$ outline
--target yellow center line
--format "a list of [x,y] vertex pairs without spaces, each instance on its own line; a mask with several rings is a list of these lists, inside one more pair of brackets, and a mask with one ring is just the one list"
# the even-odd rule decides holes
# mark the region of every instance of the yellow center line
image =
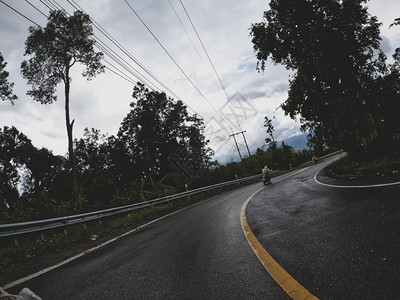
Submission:
[[251,230],[248,224],[246,217],[246,209],[249,202],[252,198],[264,188],[261,189],[252,194],[245,202],[242,207],[241,212],[241,225],[246,238],[252,249],[255,254],[258,258],[262,264],[272,277],[291,298],[297,300],[304,299],[319,299],[313,295],[305,288],[300,284],[288,273],[279,265],[263,247],[257,239]]

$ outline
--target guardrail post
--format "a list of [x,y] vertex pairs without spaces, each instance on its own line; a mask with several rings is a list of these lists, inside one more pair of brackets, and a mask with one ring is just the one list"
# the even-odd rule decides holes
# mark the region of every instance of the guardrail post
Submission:
[[16,239],[15,237],[14,242],[15,247],[18,247],[19,246],[19,242],[17,238]]
[[[189,185],[185,184],[186,192],[188,192],[189,191],[188,186]],[[186,198],[190,199],[190,195]]]
[[67,215],[63,221],[64,225],[65,223],[64,234],[67,235],[68,235],[68,227],[67,229],[68,223],[68,217]]
[[240,185],[240,183],[237,175],[235,175],[237,182],[238,185]]
[[41,240],[44,241],[46,240],[46,237],[44,233],[41,233],[40,236],[41,236]]

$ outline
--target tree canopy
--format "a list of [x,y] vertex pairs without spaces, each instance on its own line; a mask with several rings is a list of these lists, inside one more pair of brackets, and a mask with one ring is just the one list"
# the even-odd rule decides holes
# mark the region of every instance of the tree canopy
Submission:
[[9,73],[5,70],[5,68],[7,64],[4,59],[4,58],[0,52],[0,99],[3,101],[9,100],[13,105],[15,103],[14,102],[17,98],[17,96],[13,94],[12,87],[13,89],[14,83],[9,83],[8,80]]
[[68,87],[71,80],[70,75],[70,68],[77,63],[83,64],[86,68],[82,74],[89,79],[104,71],[104,66],[100,63],[103,56],[102,52],[95,52],[93,47],[95,43],[93,36],[92,24],[89,16],[81,11],[77,11],[72,15],[68,17],[64,11],[52,11],[49,16],[47,25],[44,28],[36,26],[29,27],[29,35],[25,43],[25,56],[30,56],[30,60],[24,61],[21,65],[21,73],[32,87],[32,89],[26,93],[34,98],[33,99],[44,104],[49,104],[57,100],[56,89],[57,85],[62,82]]
[[[364,0],[349,1],[297,0],[272,0],[268,11],[264,12],[264,21],[252,25],[251,33],[259,69],[265,70],[266,60],[271,59],[274,63],[281,64],[294,71],[290,84],[287,100],[281,106],[284,111],[293,118],[299,117],[303,124],[303,129],[311,131],[312,135],[329,146],[342,147],[351,154],[358,152],[367,153],[377,150],[383,139],[393,141],[393,137],[388,137],[383,128],[389,129],[385,123],[394,115],[393,111],[388,115],[382,111],[389,108],[389,102],[394,102],[397,110],[399,103],[394,97],[396,92],[390,96],[384,94],[390,76],[392,83],[396,80],[389,73],[385,55],[380,49],[379,23],[376,17],[369,14]],[[399,91],[396,86],[391,85],[390,89]],[[390,132],[397,129],[391,127]]]
[[123,142],[125,149],[128,149],[131,160],[135,164],[135,168],[140,177],[157,176],[163,176],[179,168],[183,171],[195,174],[197,170],[204,166],[206,162],[210,159],[210,149],[206,147],[207,143],[203,135],[204,127],[202,120],[195,115],[191,115],[187,112],[187,108],[181,100],[176,101],[168,97],[163,92],[149,91],[143,84],[140,83],[134,88],[133,97],[135,101],[131,103],[132,109],[122,122],[118,135],[119,139]]

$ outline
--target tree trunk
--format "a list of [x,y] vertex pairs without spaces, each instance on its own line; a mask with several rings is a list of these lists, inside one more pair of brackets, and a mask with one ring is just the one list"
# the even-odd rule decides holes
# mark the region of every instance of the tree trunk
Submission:
[[78,176],[76,168],[74,153],[73,144],[73,126],[74,120],[70,121],[69,108],[69,100],[70,86],[69,71],[69,67],[67,67],[65,77],[65,106],[66,120],[66,124],[68,139],[68,148],[69,162],[71,167],[73,179],[73,195],[75,200],[79,202],[79,187]]

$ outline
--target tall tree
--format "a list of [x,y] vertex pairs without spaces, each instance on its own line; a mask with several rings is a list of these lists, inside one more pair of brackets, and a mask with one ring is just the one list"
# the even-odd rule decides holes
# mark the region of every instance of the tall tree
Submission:
[[334,0],[330,1],[318,0],[272,0],[268,11],[264,12],[264,22],[252,24],[251,33],[259,68],[264,70],[267,59],[271,58],[274,63],[281,64],[294,71],[287,99],[282,105],[284,112],[294,118],[300,115],[303,125],[303,129],[318,133],[320,138],[325,139],[329,145],[342,147],[351,152],[360,150],[374,140],[377,135],[377,124],[379,120],[374,112],[376,105],[375,100],[367,97],[369,92],[368,87],[385,68],[385,57],[379,49],[380,44],[379,25],[377,18],[369,15],[367,9],[363,4],[366,0],[344,1]]
[[104,65],[100,64],[103,56],[102,52],[95,52],[93,48],[94,44],[92,24],[89,16],[81,11],[77,11],[72,15],[68,17],[64,11],[51,11],[46,28],[36,27],[29,27],[30,34],[25,43],[25,55],[30,56],[29,60],[23,62],[21,66],[22,74],[33,88],[26,93],[43,104],[50,104],[57,100],[56,88],[59,83],[64,83],[65,114],[68,139],[68,151],[71,168],[73,174],[74,192],[75,198],[79,198],[79,188],[74,155],[73,140],[73,128],[74,120],[70,121],[70,96],[71,80],[70,73],[71,69],[76,63],[80,63],[86,67],[82,75],[89,80],[98,74],[104,72]]
[[13,94],[12,87],[13,89],[14,83],[9,83],[8,80],[9,73],[5,70],[5,68],[7,64],[4,59],[0,51],[0,99],[3,101],[9,100],[13,105],[15,99],[16,101],[17,97],[17,96]]
[[143,84],[140,83],[134,88],[133,97],[137,101],[131,103],[132,109],[122,122],[118,135],[119,139],[123,141],[124,147],[131,158],[131,163],[133,163],[138,176],[152,178],[156,176],[162,177],[172,172],[178,167],[182,171],[187,171],[190,167],[190,172],[195,173],[197,169],[201,168],[208,159],[210,151],[206,146],[207,142],[203,136],[204,126],[203,121],[196,116],[189,115],[186,107],[182,101],[176,101],[168,97],[163,92],[149,91]]

